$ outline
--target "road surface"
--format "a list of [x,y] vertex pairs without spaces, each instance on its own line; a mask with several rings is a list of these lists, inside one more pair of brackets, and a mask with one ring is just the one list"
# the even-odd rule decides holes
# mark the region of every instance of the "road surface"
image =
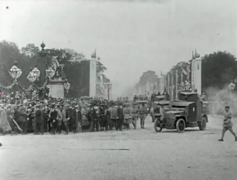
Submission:
[[[118,132],[102,132],[61,135],[32,135],[34,134],[11,136],[8,135],[0,137],[0,141],[3,145],[0,148],[0,180],[89,180],[192,180],[206,180],[210,179],[217,180],[237,180],[237,144],[231,134],[227,132],[224,143],[216,141],[220,136],[222,119],[219,117],[212,118],[210,116],[206,131],[199,131],[198,128],[190,129],[181,134],[174,131],[169,131],[165,130],[161,133],[155,133],[150,116],[146,120],[145,129],[141,129]],[[236,119],[233,123],[237,124]]]

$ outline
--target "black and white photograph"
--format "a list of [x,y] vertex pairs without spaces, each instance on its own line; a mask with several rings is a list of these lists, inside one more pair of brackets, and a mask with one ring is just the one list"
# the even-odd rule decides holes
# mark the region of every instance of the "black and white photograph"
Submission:
[[0,180],[237,180],[237,26],[237,0],[0,0]]

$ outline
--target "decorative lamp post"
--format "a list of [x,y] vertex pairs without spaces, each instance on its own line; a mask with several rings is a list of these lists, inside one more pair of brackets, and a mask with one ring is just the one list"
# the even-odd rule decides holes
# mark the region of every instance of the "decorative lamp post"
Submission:
[[108,102],[110,99],[110,91],[112,87],[112,83],[104,83],[104,86],[106,90],[107,88],[108,98]]
[[44,49],[46,45],[45,46],[44,42],[42,42],[41,47],[42,48],[40,52],[39,53],[41,57],[46,57],[47,53],[45,49]]
[[[40,50],[39,54],[43,59],[44,57],[45,65],[45,70],[47,67],[47,57],[46,59],[47,54],[48,54],[51,52],[44,49],[46,45],[45,45],[43,41],[41,45],[40,44],[41,48],[41,52]],[[46,72],[45,76],[46,80],[48,76],[47,77],[47,72]]]
[[10,76],[14,79],[15,82],[17,82],[17,80],[22,74],[22,70],[17,67],[16,64],[17,64],[16,61],[9,71]]

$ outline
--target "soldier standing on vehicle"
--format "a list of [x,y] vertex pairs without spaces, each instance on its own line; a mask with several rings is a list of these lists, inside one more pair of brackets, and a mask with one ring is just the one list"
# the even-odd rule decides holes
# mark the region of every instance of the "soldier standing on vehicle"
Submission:
[[148,113],[147,110],[147,108],[146,108],[144,103],[142,103],[142,106],[139,110],[139,115],[141,128],[144,129],[145,121],[145,119]]
[[224,119],[222,133],[221,139],[217,140],[220,141],[224,141],[224,138],[225,132],[229,130],[234,137],[235,137],[235,141],[237,141],[237,137],[232,128],[233,126],[233,124],[231,120],[232,119],[232,115],[230,111],[229,113],[229,108],[230,108],[229,106],[225,106],[225,110]]

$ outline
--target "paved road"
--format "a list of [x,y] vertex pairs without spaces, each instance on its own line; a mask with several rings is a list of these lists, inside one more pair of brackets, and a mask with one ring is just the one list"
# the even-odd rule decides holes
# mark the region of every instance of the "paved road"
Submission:
[[146,119],[146,128],[120,132],[107,132],[85,133],[75,135],[71,134],[67,136],[61,135],[57,135],[53,136],[48,134],[43,136],[36,135],[1,136],[0,141],[3,145],[0,149],[0,180],[7,180],[89,180],[145,180],[143,179],[156,180],[206,180],[210,179],[217,180],[237,180],[237,144],[229,133],[226,134],[225,142],[216,142],[220,135],[221,119],[217,118],[210,118],[210,122],[206,131],[199,131],[197,128],[188,130],[184,133],[180,134],[175,131],[164,131],[161,133],[155,133],[150,118]]

